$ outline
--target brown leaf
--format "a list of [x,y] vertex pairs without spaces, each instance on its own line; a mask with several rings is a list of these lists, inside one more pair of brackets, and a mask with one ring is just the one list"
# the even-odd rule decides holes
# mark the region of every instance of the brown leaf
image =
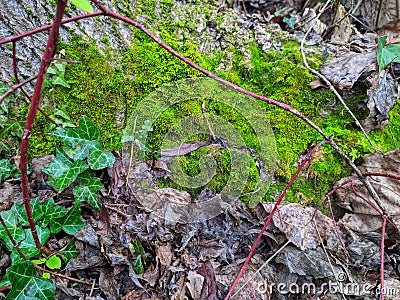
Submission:
[[188,276],[188,280],[190,281],[186,283],[187,288],[188,288],[191,295],[193,299],[205,299],[201,297],[201,294],[203,286],[204,281],[204,277],[197,273],[193,271],[189,271]]
[[366,53],[357,53],[351,52],[329,61],[323,64],[320,69],[321,73],[336,87],[341,90],[347,90],[352,88],[354,84],[360,77],[362,75],[372,71],[376,69],[375,63],[376,61],[376,51]]
[[201,267],[196,270],[198,274],[202,276],[204,279],[203,286],[201,294],[201,298],[204,299],[213,300],[217,300],[217,290],[216,279],[214,269],[210,261],[207,261],[203,263]]
[[123,186],[124,182],[123,178],[124,170],[122,163],[122,158],[120,154],[116,151],[112,152],[115,158],[115,161],[112,167],[113,168],[107,168],[107,170],[108,174],[111,179],[111,190],[113,194],[113,196],[118,197],[119,195],[119,189]]
[[370,88],[367,92],[369,99],[367,105],[370,111],[369,115],[366,119],[361,122],[367,133],[374,129],[382,129],[386,126],[389,115],[390,110],[394,107],[399,96],[398,84],[391,74],[388,70],[384,70],[376,75],[370,80],[371,84]]
[[330,40],[331,43],[336,44],[347,44],[351,35],[352,31],[352,26],[350,22],[349,16],[345,9],[343,5],[339,4],[339,5],[335,14],[335,18],[333,22],[334,26],[334,27]]
[[400,43],[400,20],[396,19],[388,23],[380,28],[377,32],[378,36],[387,36],[387,40],[386,43],[389,44],[393,44]]
[[[345,215],[345,217],[340,221],[354,231],[361,232],[374,231],[380,229],[382,225],[382,221],[378,212],[369,205],[353,191],[352,187],[349,183],[335,192],[337,197],[336,204],[346,209],[351,210],[354,215]],[[400,208],[398,204],[398,199],[400,199],[400,186],[397,180],[385,177],[372,176],[370,181],[393,220],[399,227],[400,223]],[[391,151],[387,152],[382,155],[378,153],[364,155],[363,159],[364,163],[359,167],[364,172],[372,172],[397,174],[400,169],[400,150],[396,149]],[[373,202],[367,190],[361,182],[355,181],[353,184],[356,192],[364,198]],[[339,180],[338,185],[348,180],[350,177]]]
[[[277,210],[272,219],[275,226],[286,235],[287,239],[289,240],[298,247],[303,250],[314,249],[321,243],[319,236],[320,235],[322,239],[326,239],[333,230],[333,224],[331,219],[324,215],[313,207],[305,207],[296,203],[285,203],[279,206],[279,213]],[[262,203],[262,205],[267,212],[270,213],[276,203]],[[315,225],[312,220],[315,219]]]

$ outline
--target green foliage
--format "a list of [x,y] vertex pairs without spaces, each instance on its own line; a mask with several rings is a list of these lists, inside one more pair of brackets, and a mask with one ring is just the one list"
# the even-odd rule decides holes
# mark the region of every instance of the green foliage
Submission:
[[16,166],[15,165],[10,163],[7,159],[0,159],[0,184],[2,180],[3,179],[14,178],[19,177],[19,172]]
[[80,8],[86,12],[91,13],[93,12],[93,9],[88,0],[71,0],[71,3]]
[[[56,150],[56,156],[51,163],[42,170],[51,177],[50,183],[60,192],[76,181],[78,185],[73,188],[73,193],[77,202],[85,201],[95,208],[100,210],[100,204],[97,199],[99,191],[103,186],[98,178],[94,177],[93,170],[100,170],[108,167],[112,167],[115,159],[112,153],[104,150],[100,143],[97,140],[99,136],[99,131],[87,116],[83,116],[80,121],[79,126],[75,128],[58,129],[51,134],[56,138],[61,141],[64,146],[63,150],[59,149]],[[60,229],[63,228],[67,233],[68,223],[58,223],[56,228]]]
[[[1,102],[0,107],[0,158],[4,153],[9,153],[17,149],[20,142],[19,140],[22,135],[23,128],[24,124],[24,119],[17,113],[15,109],[9,109],[9,105],[14,102],[14,98],[9,95],[6,99]],[[0,81],[0,96],[4,94],[8,89],[7,85]]]
[[393,63],[400,63],[400,45],[396,44],[392,44],[387,46],[385,46],[386,44],[387,36],[383,36],[378,39],[378,44],[377,57],[379,69],[379,71],[382,71],[388,64]]
[[47,78],[44,82],[43,88],[59,85],[70,89],[70,85],[66,82],[64,77],[65,75],[65,67],[67,64],[66,62],[54,61],[50,64],[50,65],[47,70]]
[[43,300],[54,299],[55,293],[55,287],[52,282],[46,279],[37,276],[37,272],[33,265],[31,261],[25,261],[15,264],[9,267],[6,272],[6,279],[12,284],[12,288],[4,300],[40,299]]
[[[80,219],[80,208],[78,203],[69,210],[63,207],[55,205],[52,197],[40,203],[37,197],[31,201],[33,216],[41,243],[44,244],[51,234],[57,233],[63,230],[67,233],[72,235],[83,228],[83,223]],[[28,226],[29,224],[26,215],[24,205],[14,204],[10,210],[1,212],[0,214],[4,221],[8,230],[15,241],[19,243],[19,248],[26,257],[30,258],[39,254],[39,249],[37,249],[33,239],[32,234]],[[0,238],[12,253],[13,262],[21,260],[16,250],[13,246],[4,228],[0,227]]]

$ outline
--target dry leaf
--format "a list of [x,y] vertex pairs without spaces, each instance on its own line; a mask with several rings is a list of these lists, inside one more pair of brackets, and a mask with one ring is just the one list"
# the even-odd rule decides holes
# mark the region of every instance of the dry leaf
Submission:
[[[340,221],[353,230],[359,232],[363,232],[374,231],[380,229],[382,225],[382,220],[378,212],[375,210],[354,192],[350,184],[349,184],[337,190],[336,195],[337,197],[336,204],[352,212],[355,216],[348,214]],[[385,177],[372,176],[371,184],[378,194],[382,202],[390,214],[394,222],[399,226],[400,224],[400,209],[398,201],[400,198],[400,186],[398,180]],[[400,150],[396,149],[391,151],[387,152],[382,155],[378,153],[372,154],[368,154],[363,157],[364,162],[360,167],[363,173],[368,172],[388,173],[397,174],[400,169]],[[368,192],[362,183],[358,181],[354,181],[353,185],[356,192],[364,198],[373,202]],[[350,177],[339,180],[338,185],[348,180]]]
[[390,111],[394,106],[399,96],[399,91],[397,82],[389,71],[385,69],[378,74],[377,74],[370,80],[371,84],[370,88],[367,92],[369,99],[367,105],[370,111],[369,115],[366,119],[361,122],[366,132],[376,129],[383,129],[387,125]]
[[375,62],[376,64],[376,51],[366,53],[357,53],[351,52],[329,61],[323,64],[320,69],[321,73],[336,87],[341,90],[347,90],[352,88],[355,82],[363,75],[367,74],[372,71],[376,69]]
[[[305,207],[296,203],[284,203],[279,206],[279,210],[274,215],[272,220],[275,226],[286,235],[287,239],[289,240],[298,247],[303,250],[314,249],[321,243],[319,236],[320,235],[322,239],[326,239],[333,229],[333,225],[332,220],[314,208],[310,207]],[[263,208],[269,213],[271,212],[275,204],[276,203],[262,203]],[[311,220],[315,219],[315,223]]]
[[337,9],[333,23],[334,28],[330,39],[330,42],[334,44],[347,44],[351,35],[352,31],[352,26],[350,22],[349,16],[345,9],[343,5],[339,4],[338,8]]

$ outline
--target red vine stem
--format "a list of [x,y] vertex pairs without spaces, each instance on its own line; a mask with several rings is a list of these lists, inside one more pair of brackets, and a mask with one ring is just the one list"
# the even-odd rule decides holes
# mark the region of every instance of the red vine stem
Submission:
[[30,200],[27,171],[27,154],[32,127],[36,116],[41,96],[42,87],[47,69],[56,50],[60,25],[68,0],[57,0],[56,11],[46,47],[42,60],[39,71],[30,107],[25,125],[22,139],[21,150],[20,170],[21,174],[21,185],[25,209],[29,223],[29,224],[36,247],[49,256],[52,252],[40,243],[32,213],[32,209],[30,204]]
[[384,256],[384,249],[385,235],[386,229],[387,219],[386,215],[383,216],[382,231],[381,242],[380,261],[380,279],[381,283],[380,290],[380,299],[383,300],[384,300]]
[[23,254],[21,250],[19,249],[18,244],[14,239],[6,225],[3,219],[0,214],[0,222],[4,229],[8,237],[13,245],[13,246],[21,257],[22,259],[27,260],[27,257]]
[[308,152],[304,158],[289,182],[281,194],[279,198],[275,204],[269,216],[265,222],[252,247],[243,265],[224,300],[228,300],[234,291],[235,288],[244,272],[246,267],[250,261],[251,258],[256,248],[272,218],[285,196],[287,192],[290,188],[296,179],[300,172],[308,162],[313,154],[325,143],[328,142],[325,140],[321,141]]
[[[13,66],[13,70],[16,83],[19,84],[20,82],[17,69],[17,65],[16,48],[16,41],[13,41],[12,44],[12,48]],[[48,120],[53,124],[57,126],[61,126],[58,124],[51,118],[40,108],[38,108],[39,112]],[[21,85],[20,89],[24,95],[27,100],[28,103],[30,103],[31,99],[30,97],[23,87]]]
[[[53,24],[48,25],[44,26],[23,33],[18,35],[13,36],[2,40],[0,40],[0,45],[16,41],[23,38],[43,31],[48,30],[52,28]],[[104,15],[104,13],[102,12],[93,12],[95,13],[86,14],[72,17],[61,21],[61,24],[64,24],[76,21],[87,18],[89,18],[97,16]]]

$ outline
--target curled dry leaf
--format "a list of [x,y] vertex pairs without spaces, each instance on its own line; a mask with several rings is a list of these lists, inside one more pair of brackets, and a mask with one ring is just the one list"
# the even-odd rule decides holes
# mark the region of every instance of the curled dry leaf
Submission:
[[366,119],[361,122],[365,130],[369,132],[374,129],[383,129],[387,125],[390,111],[394,106],[399,96],[399,91],[398,84],[396,80],[389,71],[386,69],[377,74],[370,80],[371,88],[367,92],[369,99],[367,105],[370,111],[369,115]]
[[[382,225],[382,220],[380,214],[363,200],[365,199],[374,203],[369,194],[361,182],[355,181],[353,184],[355,193],[350,183],[337,190],[336,194],[337,198],[336,202],[339,206],[351,211],[353,214],[346,214],[340,221],[351,229],[358,232],[363,232],[374,231],[380,229]],[[400,209],[398,201],[400,198],[400,186],[398,180],[386,177],[372,176],[370,181],[390,215],[393,221],[400,227]],[[400,167],[400,149],[397,149],[387,152],[382,155],[378,153],[365,155],[363,158],[364,162],[360,167],[363,173],[370,172],[387,173],[398,174]],[[340,180],[336,185],[339,185],[351,178],[347,177]]]
[[[286,235],[287,239],[298,247],[303,250],[314,249],[321,243],[319,236],[324,240],[329,236],[333,229],[333,223],[331,219],[324,215],[313,207],[305,207],[295,203],[285,203],[279,206],[279,211],[275,213],[272,220],[275,226]],[[270,213],[276,203],[263,203],[262,205],[266,212]]]

